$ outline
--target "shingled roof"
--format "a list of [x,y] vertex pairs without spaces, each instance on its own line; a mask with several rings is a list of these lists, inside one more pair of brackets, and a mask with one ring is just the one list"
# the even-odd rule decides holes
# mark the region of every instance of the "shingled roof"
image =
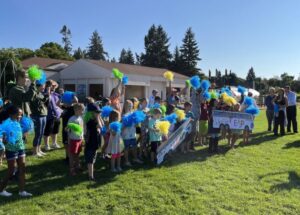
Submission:
[[29,58],[22,61],[22,65],[24,69],[28,69],[31,65],[37,65],[42,69],[46,70],[48,66],[49,67],[52,66],[56,64],[64,64],[69,65],[75,62],[73,61],[66,60],[54,59],[49,58],[35,57],[31,57],[33,58]]

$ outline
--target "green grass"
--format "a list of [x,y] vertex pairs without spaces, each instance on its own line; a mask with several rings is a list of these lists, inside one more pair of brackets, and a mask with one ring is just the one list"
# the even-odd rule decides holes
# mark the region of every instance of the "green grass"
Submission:
[[[8,190],[16,194],[10,199],[0,198],[0,214],[300,214],[300,136],[296,135],[274,138],[271,134],[265,132],[266,124],[264,111],[256,119],[256,127],[250,144],[246,146],[241,146],[233,150],[229,150],[225,142],[221,142],[221,154],[212,156],[207,153],[207,147],[198,147],[196,152],[185,154],[175,154],[160,167],[154,167],[149,164],[136,166],[132,169],[128,169],[123,173],[117,175],[110,173],[105,162],[99,159],[96,164],[96,173],[97,183],[91,183],[87,181],[86,172],[74,178],[68,177],[68,168],[62,161],[64,154],[63,150],[52,151],[47,157],[40,159],[27,156],[27,190],[34,194],[34,198],[22,199],[16,195],[18,190],[15,182],[10,183]],[[6,166],[0,168],[0,178],[5,174]]]

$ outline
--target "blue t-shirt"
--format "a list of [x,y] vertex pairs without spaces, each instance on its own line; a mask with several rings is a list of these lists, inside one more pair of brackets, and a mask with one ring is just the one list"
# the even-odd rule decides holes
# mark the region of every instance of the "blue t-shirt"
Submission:
[[155,126],[158,121],[159,123],[159,119],[157,119],[151,118],[149,121],[148,128],[149,126],[149,132],[150,142],[162,141],[162,135],[158,132],[153,131],[152,129],[155,129]]

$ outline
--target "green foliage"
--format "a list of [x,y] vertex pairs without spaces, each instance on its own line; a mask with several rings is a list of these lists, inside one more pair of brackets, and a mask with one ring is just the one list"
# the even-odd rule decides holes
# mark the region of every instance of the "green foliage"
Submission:
[[36,56],[41,57],[56,59],[67,60],[73,60],[73,59],[64,49],[64,48],[57,43],[53,42],[48,42],[41,45],[40,49],[36,50]]
[[121,51],[119,59],[119,63],[129,64],[133,64],[135,63],[134,61],[134,57],[132,51],[130,49],[126,50],[123,48]]
[[70,39],[72,37],[71,35],[71,31],[65,24],[60,31],[60,33],[61,33],[63,37],[62,38],[62,42],[64,45],[64,49],[69,55],[72,50],[72,45]]
[[160,68],[168,68],[172,56],[169,50],[169,38],[167,34],[161,25],[160,24],[157,28],[155,25],[152,25],[149,30],[147,35],[145,36],[144,41],[145,49],[145,53],[142,53],[140,57],[141,57],[141,64],[145,66],[148,66]]
[[254,71],[253,67],[251,67],[248,72],[246,79],[247,83],[248,83],[248,87],[253,88],[255,81],[256,76]]
[[80,47],[78,47],[78,49],[74,51],[73,57],[77,60],[79,59],[83,59],[85,56],[85,51],[82,51]]
[[200,50],[199,50],[197,42],[195,38],[195,34],[193,33],[191,28],[188,28],[184,37],[182,46],[180,48],[182,68],[183,70],[183,74],[187,75],[188,76],[192,76],[198,74],[199,68],[197,68],[197,63],[202,59],[199,56]]
[[91,39],[90,37],[90,42],[89,46],[87,50],[87,57],[88,59],[99,60],[106,60],[106,57],[108,57],[108,53],[104,51],[102,40],[97,31],[94,31],[92,34]]

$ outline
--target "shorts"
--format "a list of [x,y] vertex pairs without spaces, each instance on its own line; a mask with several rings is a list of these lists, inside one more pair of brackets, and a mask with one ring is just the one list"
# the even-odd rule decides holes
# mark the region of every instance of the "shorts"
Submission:
[[58,134],[59,132],[60,123],[60,119],[47,119],[46,125],[44,133],[44,136],[50,136],[52,134]]
[[200,120],[199,125],[199,134],[202,135],[207,135],[208,131],[208,121],[206,120]]
[[84,152],[85,162],[88,164],[94,164],[96,161],[97,154],[97,150],[85,149]]
[[26,156],[25,151],[26,150],[20,150],[16,151],[7,151],[5,152],[7,161],[12,160],[16,160],[18,159]]
[[127,149],[132,148],[137,146],[137,142],[136,139],[130,139],[128,140],[124,140],[124,145],[126,150]]
[[157,149],[161,142],[159,141],[154,141],[152,142],[151,143],[151,152],[152,152],[156,153],[157,151]]
[[115,153],[117,154],[112,154],[111,157],[112,159],[116,159],[121,157],[121,153]]
[[74,154],[79,154],[81,152],[82,148],[82,140],[69,140],[69,153]]

